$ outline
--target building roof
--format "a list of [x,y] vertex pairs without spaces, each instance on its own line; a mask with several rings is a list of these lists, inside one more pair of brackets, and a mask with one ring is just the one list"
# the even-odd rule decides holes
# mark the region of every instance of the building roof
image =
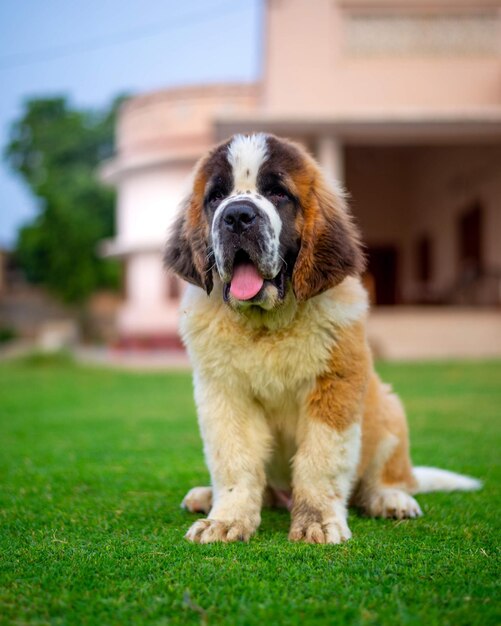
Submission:
[[463,143],[468,140],[485,143],[499,143],[501,136],[501,107],[454,114],[424,114],[420,112],[390,113],[367,115],[339,116],[292,116],[259,114],[247,116],[242,115],[226,116],[215,121],[217,139],[221,140],[237,132],[268,132],[284,136],[323,136],[327,134],[334,135],[343,142],[368,144],[375,142],[379,144],[406,143],[420,144],[441,143]]

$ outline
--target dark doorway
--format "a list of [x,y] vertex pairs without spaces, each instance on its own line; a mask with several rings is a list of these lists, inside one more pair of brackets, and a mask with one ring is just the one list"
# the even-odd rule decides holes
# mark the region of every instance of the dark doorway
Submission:
[[432,247],[431,238],[427,235],[423,235],[416,241],[416,249],[415,260],[416,258],[415,275],[416,281],[422,284],[428,284],[432,278]]
[[369,290],[373,304],[380,305],[394,305],[398,302],[397,279],[397,259],[398,255],[397,250],[394,246],[369,246],[368,251],[368,265],[366,278],[365,282]]
[[458,222],[459,264],[459,271],[460,277],[468,277],[477,276],[481,273],[483,264],[482,253],[482,236],[483,224],[482,207],[478,202],[471,206],[460,215]]

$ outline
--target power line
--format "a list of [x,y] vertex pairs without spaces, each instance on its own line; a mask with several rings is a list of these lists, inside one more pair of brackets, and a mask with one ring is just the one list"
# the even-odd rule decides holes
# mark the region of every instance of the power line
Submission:
[[[8,55],[0,58],[0,70],[10,69],[58,59],[77,54],[89,52],[143,39],[163,33],[174,28],[181,28],[186,26],[203,22],[209,19],[218,19],[240,10],[241,5],[233,0],[214,7],[209,11],[195,13],[167,21],[157,22],[138,29],[132,29],[119,33],[92,38],[72,44],[55,46],[36,51]],[[220,13],[213,13],[218,10],[227,6],[227,10]]]

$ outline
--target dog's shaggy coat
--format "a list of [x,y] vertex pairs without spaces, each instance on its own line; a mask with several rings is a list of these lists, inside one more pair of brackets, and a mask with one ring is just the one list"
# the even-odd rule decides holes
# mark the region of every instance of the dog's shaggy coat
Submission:
[[338,543],[351,538],[346,516],[349,501],[371,516],[405,518],[421,516],[421,509],[411,494],[436,487],[444,489],[472,489],[480,486],[476,480],[440,470],[411,468],[405,413],[397,396],[375,374],[366,336],[367,296],[359,278],[365,264],[359,237],[341,192],[328,183],[314,160],[298,145],[266,134],[238,136],[214,148],[196,167],[192,191],[181,208],[167,247],[166,265],[190,283],[181,305],[181,334],[193,363],[195,396],[212,487],[193,488],[182,502],[188,510],[205,512],[209,517],[194,522],[186,537],[196,542],[248,540],[259,525],[262,502],[290,507],[291,515],[290,539],[316,543]]

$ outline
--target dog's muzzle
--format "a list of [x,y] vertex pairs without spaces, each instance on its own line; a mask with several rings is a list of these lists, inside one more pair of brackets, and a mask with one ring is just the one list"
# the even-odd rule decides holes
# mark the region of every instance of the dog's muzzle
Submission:
[[[278,234],[274,231],[269,215],[252,200],[245,198],[237,198],[222,207],[215,217],[212,229],[213,248],[218,271],[224,286],[225,301],[231,294],[235,300],[249,302],[260,298],[267,284],[276,279],[281,269]],[[281,287],[283,281],[279,281]]]

